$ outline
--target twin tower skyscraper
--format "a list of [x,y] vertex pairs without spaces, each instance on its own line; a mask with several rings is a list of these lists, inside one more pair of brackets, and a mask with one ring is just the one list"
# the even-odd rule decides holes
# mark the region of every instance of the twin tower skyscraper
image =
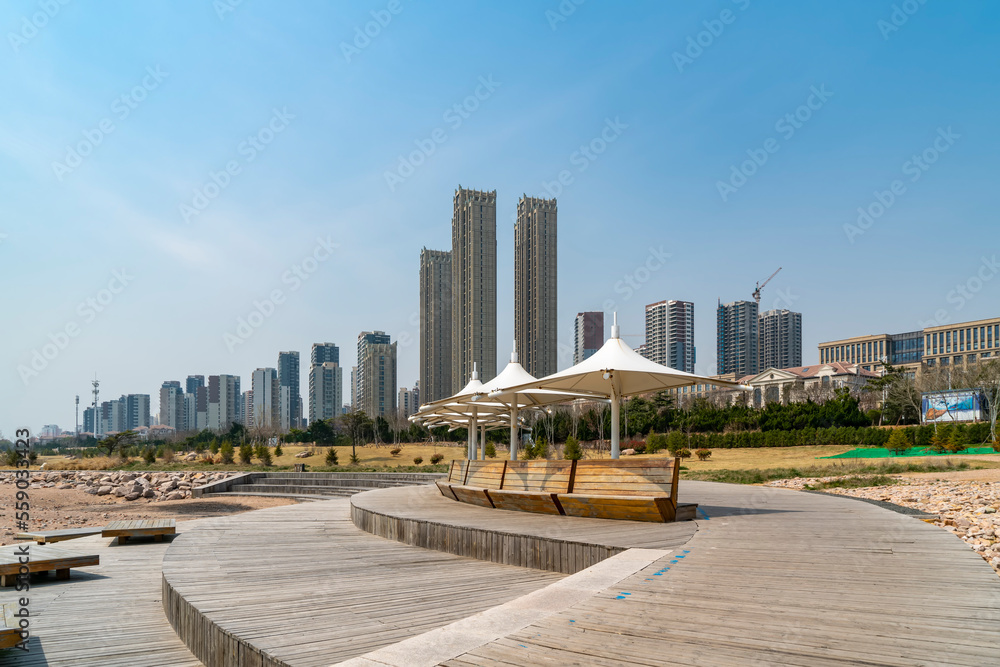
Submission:
[[[497,375],[497,292],[496,191],[481,191],[459,187],[453,197],[452,246],[450,251],[422,249],[420,260],[420,382],[422,403],[452,396],[468,382],[475,364],[483,383]],[[557,200],[523,196],[518,202],[514,231],[514,331],[521,363],[530,374],[540,377],[555,372],[557,363]]]

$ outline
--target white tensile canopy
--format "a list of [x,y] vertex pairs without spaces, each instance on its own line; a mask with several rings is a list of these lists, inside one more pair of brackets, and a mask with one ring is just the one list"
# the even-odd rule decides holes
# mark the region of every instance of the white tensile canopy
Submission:
[[708,384],[746,390],[750,389],[739,384],[684,372],[661,365],[647,359],[630,348],[619,336],[619,330],[616,320],[610,337],[602,347],[589,358],[563,371],[520,385],[494,390],[490,398],[513,394],[531,395],[541,389],[555,394],[562,393],[607,398],[611,401],[611,458],[619,458],[620,398],[698,384]]

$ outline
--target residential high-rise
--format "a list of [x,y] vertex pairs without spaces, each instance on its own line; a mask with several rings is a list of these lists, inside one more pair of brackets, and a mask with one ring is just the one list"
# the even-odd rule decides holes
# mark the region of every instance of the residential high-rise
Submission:
[[185,430],[184,392],[179,381],[166,381],[161,385],[159,400],[159,424],[173,427],[177,433]]
[[594,354],[604,344],[604,313],[599,311],[589,311],[576,314],[574,330],[574,356],[573,363],[577,364]]
[[514,228],[515,278],[514,330],[520,362],[527,372],[539,378],[557,372],[557,200],[523,196],[518,202],[517,217]]
[[496,376],[497,330],[496,191],[480,191],[458,187],[453,198],[452,243],[452,335],[451,394],[463,388],[476,364],[480,378],[484,383]]
[[224,375],[208,376],[207,428],[220,432],[228,431],[233,423],[243,423],[242,414],[242,400],[240,388],[240,376]]
[[352,366],[350,377],[351,400],[350,407],[351,411],[355,411],[359,410],[359,402],[360,394],[358,382],[358,366]]
[[398,392],[397,409],[401,418],[406,418],[415,413],[418,407],[418,400],[419,390],[415,388],[411,389],[402,386]]
[[243,391],[240,397],[242,421],[241,422],[247,429],[251,428],[253,415],[253,389]]
[[335,344],[326,342],[324,343],[317,343],[313,344],[311,354],[310,365],[319,365],[329,362],[340,364],[339,351],[339,347]]
[[758,332],[759,336],[759,370],[770,368],[784,369],[802,367],[802,314],[786,310],[768,310],[759,314]]
[[299,428],[302,415],[302,403],[300,383],[300,361],[299,352],[295,351],[279,352],[278,361],[278,368],[280,415],[280,427],[283,433],[292,428]]
[[189,375],[186,380],[185,389],[185,393],[192,394],[197,394],[197,387],[205,387],[205,379],[203,375]]
[[310,425],[318,420],[332,419],[341,414],[342,404],[342,370],[338,363],[328,361],[317,364],[311,364],[309,374],[309,412],[308,417]]
[[89,433],[92,435],[96,433],[95,428],[95,422],[96,424],[95,415],[96,411],[94,407],[88,407],[84,409],[83,418],[83,424],[82,433]]
[[425,400],[430,401],[446,398],[452,395],[452,329],[453,321],[452,298],[452,268],[451,251],[429,250],[425,247],[420,252],[420,380],[425,392]]
[[654,362],[685,372],[693,373],[696,360],[696,351],[694,341],[694,303],[676,300],[666,300],[647,305],[645,310],[646,318],[645,343],[642,354]]
[[101,417],[101,430],[102,434],[118,433],[127,430],[127,408],[126,397],[124,395],[119,399],[102,402],[100,407]]
[[737,377],[759,373],[758,306],[754,301],[739,301],[723,304],[720,300],[717,311],[717,374],[735,373]]
[[126,430],[134,430],[141,427],[148,427],[151,425],[150,414],[150,396],[145,394],[130,394],[124,397],[126,404]]
[[396,406],[396,378],[397,344],[389,342],[389,336],[383,332],[363,332],[359,337],[358,370],[358,404],[354,409],[360,409],[373,419],[377,417],[389,418],[395,416]]
[[279,383],[276,369],[268,367],[256,369],[252,375],[251,413],[247,418],[247,428],[258,429],[277,430],[281,424]]

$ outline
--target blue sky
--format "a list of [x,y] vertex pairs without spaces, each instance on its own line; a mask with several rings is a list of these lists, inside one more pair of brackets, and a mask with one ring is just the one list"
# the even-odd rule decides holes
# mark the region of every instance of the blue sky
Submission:
[[[306,359],[312,342],[339,343],[344,366],[352,365],[358,331],[381,328],[400,340],[400,385],[411,386],[418,376],[417,271],[420,248],[449,248],[452,194],[457,185],[498,191],[499,357],[506,359],[513,331],[512,219],[519,195],[559,196],[559,341],[571,347],[573,315],[580,310],[616,309],[625,335],[642,333],[644,304],[672,298],[695,302],[698,373],[715,373],[715,303],[749,298],[755,282],[784,267],[763,293],[762,307],[788,307],[803,312],[805,363],[815,362],[817,342],[856,334],[915,330],[930,320],[956,322],[997,315],[1000,277],[958,297],[955,290],[975,276],[995,274],[998,81],[1000,10],[987,2],[704,2],[387,2],[67,2],[4,2],[0,51],[0,279],[4,321],[0,335],[0,430],[73,424],[73,395],[88,401],[89,380],[99,374],[103,400],[126,393],[156,393],[163,380],[221,373],[248,375],[258,366],[275,366],[278,350],[299,350]],[[277,289],[282,299],[246,339],[225,338]],[[656,271],[644,272],[649,257],[671,255]],[[399,169],[415,150],[416,167]],[[874,214],[859,226],[859,207]],[[911,162],[926,151],[933,164]]]

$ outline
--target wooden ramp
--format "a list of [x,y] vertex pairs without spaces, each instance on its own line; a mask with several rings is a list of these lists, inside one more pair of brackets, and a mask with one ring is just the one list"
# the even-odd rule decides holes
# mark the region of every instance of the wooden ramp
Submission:
[[83,528],[77,528],[48,531],[28,532],[19,533],[15,535],[15,539],[22,540],[31,540],[40,545],[59,542],[99,534],[103,531],[101,527],[87,527]]
[[0,548],[0,583],[4,587],[14,586],[20,569],[24,564],[20,563],[26,548],[28,555],[26,564],[30,573],[38,573],[55,571],[57,580],[69,579],[71,568],[75,568],[98,565],[100,561],[99,555],[92,553],[79,553],[49,546],[29,545],[12,545]]
[[155,541],[162,541],[164,535],[172,535],[176,533],[176,521],[172,519],[147,519],[143,520],[121,520],[112,522],[103,528],[101,536],[117,538],[119,544],[125,544],[128,539],[135,537],[153,537]]

